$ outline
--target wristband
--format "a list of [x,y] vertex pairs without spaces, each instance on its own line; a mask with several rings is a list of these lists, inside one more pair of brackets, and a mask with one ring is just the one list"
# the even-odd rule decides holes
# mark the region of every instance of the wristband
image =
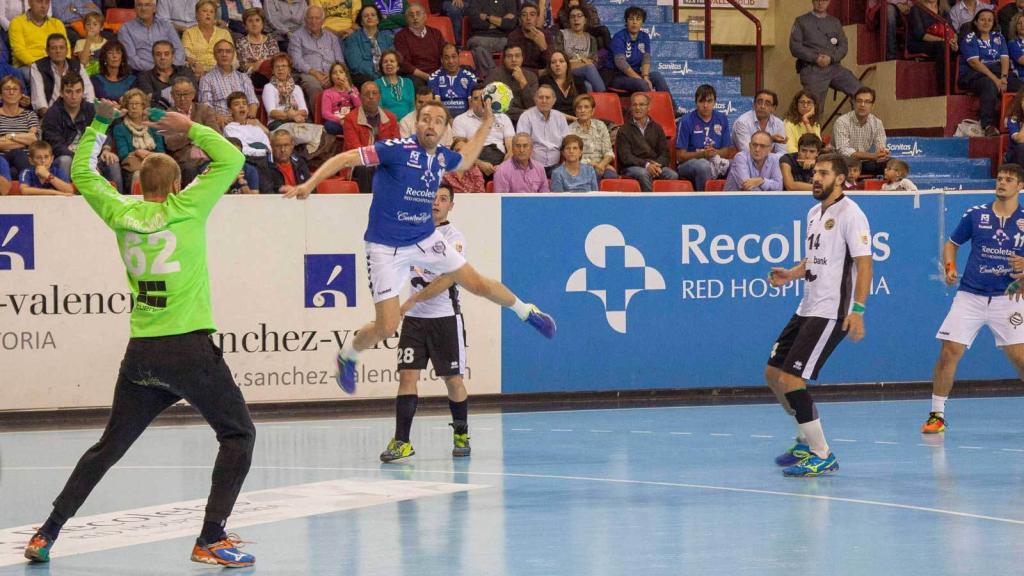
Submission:
[[945,270],[947,273],[956,271],[955,270],[955,263],[953,262],[946,262],[945,266]]
[[852,313],[859,314],[864,314],[866,309],[863,303],[853,302]]

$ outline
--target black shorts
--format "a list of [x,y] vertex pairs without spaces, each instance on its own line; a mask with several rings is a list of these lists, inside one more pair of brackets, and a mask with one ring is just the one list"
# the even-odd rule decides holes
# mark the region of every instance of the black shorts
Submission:
[[463,374],[465,369],[465,331],[462,314],[438,318],[421,318],[406,316],[403,321],[398,347],[398,370],[421,370],[426,368],[429,359],[437,376],[453,376]]
[[807,317],[793,315],[776,340],[767,364],[788,373],[806,380],[816,380],[821,368],[846,334],[842,329],[843,319],[833,320],[817,317]]

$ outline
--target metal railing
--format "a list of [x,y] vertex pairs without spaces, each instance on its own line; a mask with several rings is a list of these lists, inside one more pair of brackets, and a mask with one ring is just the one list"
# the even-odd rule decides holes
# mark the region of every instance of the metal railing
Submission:
[[[755,68],[755,91],[760,91],[763,87],[763,58],[762,25],[760,20],[752,13],[737,2],[737,0],[726,0],[730,4],[738,11],[748,19],[754,23],[756,34],[756,40],[755,51],[756,57]],[[704,26],[705,58],[711,58],[712,54],[712,10],[711,6],[712,0],[704,0],[705,21]]]
[[[879,11],[880,26],[880,46],[879,61],[885,61],[886,57],[888,41],[888,26],[887,15],[889,6],[886,2]],[[944,91],[946,96],[951,95],[950,81],[952,72],[951,65],[951,57],[950,48],[948,40],[944,40],[945,79],[944,86]],[[927,7],[921,0],[910,0],[912,4],[942,23],[946,24],[946,19],[936,12]],[[909,39],[909,30],[907,34]]]

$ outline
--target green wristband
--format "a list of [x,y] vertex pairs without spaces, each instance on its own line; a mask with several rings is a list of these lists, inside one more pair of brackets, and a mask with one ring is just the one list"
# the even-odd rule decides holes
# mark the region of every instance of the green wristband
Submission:
[[858,314],[864,314],[864,313],[866,309],[864,305],[860,303],[854,301],[852,309],[852,312]]

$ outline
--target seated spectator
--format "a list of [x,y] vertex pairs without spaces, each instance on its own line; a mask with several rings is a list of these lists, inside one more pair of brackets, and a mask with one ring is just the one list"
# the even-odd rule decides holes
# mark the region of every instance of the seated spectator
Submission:
[[291,133],[285,130],[275,130],[270,137],[273,159],[273,167],[276,173],[274,184],[275,193],[284,185],[294,186],[306,182],[311,175],[308,165],[302,157],[294,153],[295,144]]
[[952,0],[951,3],[956,4],[949,10],[949,19],[952,26],[957,31],[958,35],[964,35],[963,31],[968,24],[972,22],[979,11],[984,10],[995,10],[994,4],[984,2],[980,0]]
[[52,16],[60,20],[64,25],[70,44],[76,41],[85,34],[83,18],[90,13],[102,14],[101,8],[91,0],[51,0],[51,8]]
[[318,6],[322,8],[324,15],[324,28],[344,41],[354,31],[354,19],[362,4],[361,0],[310,0],[310,6]]
[[987,137],[995,137],[999,135],[998,121],[1000,110],[1001,94],[1008,91],[1016,92],[1021,85],[1021,80],[1015,75],[1009,76],[1010,61],[1006,42],[1001,33],[994,29],[995,18],[993,11],[984,9],[977,12],[970,30],[961,43],[959,81],[960,86],[978,96],[980,100],[980,122]]
[[[435,96],[429,87],[425,86],[421,86],[416,89],[415,96],[415,109],[399,120],[399,130],[401,138],[410,138],[416,134],[417,115],[420,108],[426,104],[435,102]],[[439,144],[450,148],[453,141],[453,137],[450,125],[450,120],[451,116],[449,114],[449,124],[445,129],[444,133],[439,140]]]
[[[573,29],[573,19],[572,9],[578,7],[584,10],[586,21],[586,32],[595,38],[598,51],[607,50],[611,43],[611,37],[608,28],[602,24],[598,11],[590,0],[569,0],[563,3],[557,15],[558,28],[562,30]],[[567,49],[572,55],[572,51],[568,49],[568,43],[565,43]]]
[[77,61],[68,59],[68,47],[67,40],[63,35],[53,34],[47,41],[47,56],[30,65],[31,93],[32,107],[41,117],[46,111],[61,95],[61,79],[70,72],[82,78],[84,83],[85,97],[90,102],[95,100],[95,95],[92,84],[89,80],[84,67]]
[[152,59],[152,45],[161,39],[170,42],[174,48],[174,65],[185,65],[185,52],[177,32],[174,27],[169,21],[156,17],[156,0],[135,0],[136,18],[123,24],[118,31],[118,40],[124,47],[129,67],[136,72],[148,70],[154,67]]
[[1007,117],[1006,122],[1009,141],[1004,160],[1008,163],[1013,163],[1023,165],[1024,159],[1024,130],[1021,129],[1024,124],[1024,91],[1019,91],[1014,98],[1007,110]]
[[712,86],[705,84],[698,87],[695,94],[695,109],[680,118],[677,128],[677,138],[675,146],[678,150],[678,173],[682,178],[690,180],[693,184],[695,191],[704,191],[707,181],[725,176],[735,151],[731,146],[730,128],[727,116],[722,112],[715,109],[717,94]]
[[[410,4],[407,0],[378,0],[370,3],[378,8],[380,17],[379,26],[382,31],[392,31],[396,32],[407,25],[406,12]],[[357,18],[356,26],[358,30],[359,23]]]
[[190,67],[186,65],[176,66],[173,62],[173,46],[168,41],[159,41],[154,43],[152,48],[154,64],[154,68],[143,72],[139,74],[133,87],[138,88],[150,96],[152,102],[157,105],[166,108],[174,104],[170,89],[172,81],[177,78],[183,77],[188,79],[195,85],[196,79]]
[[335,63],[331,66],[330,75],[332,86],[323,91],[321,98],[321,113],[323,117],[323,124],[327,133],[334,135],[341,135],[344,118],[351,110],[360,106],[360,97],[359,92],[352,84],[348,70],[343,63]]
[[752,135],[748,150],[737,153],[731,162],[724,191],[783,191],[783,185],[778,156],[770,152],[774,144],[769,133],[759,130]]
[[381,76],[374,81],[377,85],[381,94],[381,105],[397,117],[401,118],[414,109],[415,89],[413,83],[408,77],[400,76],[399,71],[402,65],[402,57],[396,50],[387,50],[382,54],[380,62],[380,70]]
[[787,153],[797,152],[798,140],[805,134],[810,133],[821,138],[821,127],[819,121],[819,112],[817,102],[813,94],[805,90],[800,90],[794,96],[784,119],[784,123],[787,139]]
[[610,70],[611,80],[608,86],[629,92],[658,91],[669,92],[668,85],[660,72],[651,70],[652,43],[649,35],[642,30],[647,15],[643,8],[631,6],[625,10],[626,27],[615,34],[611,41],[610,54],[605,67]]
[[552,54],[546,72],[540,80],[540,85],[551,87],[555,95],[554,109],[564,114],[568,121],[575,121],[575,115],[574,103],[577,96],[586,92],[584,81],[577,77],[573,76],[570,70],[566,53],[560,50],[554,50]]
[[50,144],[45,141],[34,141],[29,146],[29,160],[32,166],[23,170],[19,177],[20,183],[20,190],[22,195],[44,195],[73,196],[75,192],[68,175],[57,167],[52,166],[53,156]]
[[856,92],[854,99],[854,110],[841,116],[836,120],[833,132],[835,149],[844,156],[861,160],[863,173],[880,176],[889,157],[889,151],[886,146],[886,134],[882,121],[872,113],[875,97],[875,90],[864,86]]
[[556,47],[555,38],[551,30],[544,28],[539,18],[539,10],[537,4],[531,0],[525,0],[520,6],[519,12],[520,20],[520,26],[508,34],[508,46],[517,46],[521,48],[523,53],[523,61],[522,66],[538,74],[546,67],[553,51]]
[[940,93],[946,93],[945,80],[946,65],[945,56],[945,44],[949,45],[951,59],[956,58],[956,54],[959,49],[957,33],[943,17],[945,12],[941,11],[938,0],[922,0],[923,4],[932,12],[939,14],[939,18],[934,17],[927,11],[916,5],[911,7],[908,19],[907,48],[911,53],[920,54],[926,54],[936,63],[936,74],[937,82]]
[[31,167],[27,153],[27,147],[33,142],[39,139],[39,119],[37,114],[30,110],[20,107],[23,94],[21,82],[11,75],[0,79],[0,147],[0,153],[6,159],[11,174],[20,175],[23,170]]
[[504,193],[549,192],[548,179],[543,166],[533,160],[532,142],[530,134],[519,133],[514,136],[512,142],[512,156],[497,167],[494,173],[494,193]]
[[841,63],[848,50],[848,42],[839,19],[828,13],[829,0],[812,0],[812,11],[798,17],[793,24],[789,41],[790,52],[797,61],[796,66],[803,88],[812,94],[816,102],[824,103],[827,90],[831,87],[848,95],[852,95],[861,85],[860,81],[847,69]]
[[453,117],[468,111],[468,101],[471,93],[478,83],[476,75],[469,69],[460,65],[459,58],[459,52],[454,44],[446,44],[442,51],[442,67],[433,73],[428,80],[427,84],[432,92],[442,104],[446,106]]
[[27,72],[29,68],[20,69],[13,67],[8,61],[8,51],[7,47],[0,43],[0,78],[10,75],[15,77],[22,86],[23,98],[22,106],[27,108],[31,106],[31,101],[28,95],[29,84],[23,71]]
[[607,89],[596,65],[599,61],[597,41],[587,30],[587,21],[586,10],[582,7],[577,5],[568,10],[569,28],[561,30],[565,51],[569,56],[569,62],[573,76],[586,82],[591,92],[603,92]]
[[1013,30],[1012,21],[1017,14],[1024,12],[1024,0],[1014,0],[1003,4],[997,13],[998,26],[1004,37],[1009,38]]
[[[169,109],[187,116],[194,122],[214,128],[219,131],[224,129],[215,112],[210,106],[195,101],[197,91],[194,82],[191,78],[184,76],[173,78],[171,92],[173,103]],[[187,186],[198,174],[200,170],[209,160],[205,153],[188,138],[187,134],[175,133],[170,133],[165,136],[165,148],[181,167],[182,175],[182,185]],[[257,186],[257,181],[252,181],[253,186]]]
[[582,143],[582,162],[594,167],[598,180],[606,178],[617,178],[617,173],[610,167],[615,159],[608,129],[604,122],[593,118],[594,111],[596,106],[593,97],[588,94],[582,94],[576,97],[575,105],[576,121],[569,125],[570,133],[579,137]]
[[[0,0],[0,29],[2,29],[0,36],[4,40],[3,44],[9,45],[8,34],[12,22],[16,17],[25,13],[28,7],[26,0]],[[52,3],[46,7],[46,16],[52,16]]]
[[552,172],[551,187],[551,192],[589,192],[598,190],[598,181],[597,174],[592,166],[581,162],[583,145],[582,139],[570,133],[564,139],[562,145],[562,153],[563,163]]
[[223,134],[227,137],[237,138],[242,143],[242,151],[246,158],[246,163],[252,165],[258,173],[258,189],[261,194],[273,194],[279,191],[275,186],[276,172],[271,166],[270,162],[271,154],[271,144],[269,138],[269,131],[259,121],[248,116],[248,103],[247,96],[241,92],[233,92],[226,98],[230,112],[230,120],[224,127]]
[[798,145],[798,151],[782,155],[779,159],[780,169],[782,176],[784,191],[811,191],[813,187],[814,166],[822,150],[823,143],[814,133],[801,135]]
[[47,56],[47,39],[53,34],[58,34],[67,39],[67,34],[63,23],[58,19],[50,16],[50,0],[28,0],[28,9],[12,19],[9,29],[9,41],[13,58],[12,62],[17,67],[26,67],[38,60]]
[[227,117],[231,115],[227,101],[227,96],[235,91],[244,93],[248,99],[249,105],[249,118],[256,119],[258,103],[252,83],[248,76],[234,68],[235,50],[230,41],[222,40],[216,44],[214,49],[217,66],[202,77],[199,84],[199,101],[210,105],[226,124]]
[[914,192],[918,191],[917,186],[907,177],[909,174],[909,166],[905,161],[897,159],[890,159],[886,164],[884,172],[884,182],[881,189],[883,191],[895,191]]
[[[93,104],[84,99],[84,79],[72,71],[62,79],[60,96],[43,116],[41,129],[43,139],[50,144],[53,157],[60,173],[70,174],[71,163],[79,141],[86,128],[93,120],[95,113]],[[104,176],[113,183],[118,190],[123,193],[123,187],[119,159],[109,142],[103,145],[99,158],[99,165]]]
[[626,176],[639,181],[642,191],[651,192],[654,179],[675,180],[679,178],[677,173],[670,168],[670,152],[665,132],[659,124],[651,120],[649,114],[650,96],[642,92],[636,92],[630,98],[630,117],[617,133],[615,146],[620,172]]
[[534,161],[545,168],[545,172],[548,176],[560,162],[562,140],[569,134],[568,122],[564,114],[553,109],[555,98],[554,90],[549,85],[542,85],[537,90],[535,96],[535,106],[530,108],[523,113],[516,126],[517,133],[530,135],[532,140],[532,151]]
[[192,27],[197,24],[195,7],[198,0],[163,0],[158,2],[156,10],[156,17],[170,22],[179,35],[183,34],[187,29]]
[[188,28],[180,38],[186,54],[186,62],[192,69],[196,76],[200,77],[215,67],[214,47],[218,42],[225,41],[234,44],[233,38],[227,30],[216,25],[216,12],[219,6],[216,0],[199,0],[196,4],[195,11],[197,23],[195,27]]
[[108,40],[101,33],[103,29],[103,14],[92,12],[85,16],[83,20],[85,32],[84,37],[80,38],[74,45],[73,56],[84,66],[87,76],[98,72],[98,59],[99,51]]
[[[454,172],[450,171],[446,172],[443,178],[443,183],[456,193],[476,193],[485,192],[485,179],[478,163],[466,171],[459,172]],[[451,149],[460,153],[468,141],[465,137],[455,137],[452,142]]]
[[465,15],[468,18],[471,32],[466,46],[473,54],[475,68],[480,78],[489,78],[496,67],[491,53],[505,50],[507,43],[507,36],[518,24],[518,4],[516,0],[466,0]]
[[233,36],[245,34],[246,30],[244,22],[244,15],[247,10],[261,8],[261,0],[220,0],[219,5],[219,9],[220,17],[219,26],[227,28]]
[[271,0],[264,3],[265,14],[269,28],[277,32],[285,40],[303,26],[306,12],[308,8],[307,0]]
[[[272,57],[273,76],[263,89],[262,97],[265,110],[268,116],[270,130],[284,129],[291,134],[296,145],[304,145],[311,156],[324,144],[324,127],[309,121],[310,113],[301,90],[294,81],[289,55],[282,53]],[[329,141],[333,145],[333,137]]]
[[538,86],[538,77],[532,70],[522,67],[522,48],[510,45],[505,48],[501,67],[496,69],[483,81],[484,85],[494,82],[501,82],[507,85],[512,90],[513,98],[506,113],[513,122],[517,122],[521,114],[534,100],[534,94]]
[[243,19],[245,25],[246,33],[238,38],[237,45],[237,54],[240,69],[249,75],[255,89],[262,89],[270,77],[262,72],[260,67],[269,66],[269,59],[275,55],[281,52],[276,38],[265,30],[264,12],[259,8],[251,8],[246,10]]
[[345,62],[341,43],[332,34],[324,32],[324,8],[312,4],[306,11],[305,25],[290,36],[288,53],[291,57],[294,67],[299,73],[299,81],[307,100],[311,100],[317,92],[331,85],[328,72],[333,62]]
[[401,66],[399,73],[414,80],[419,85],[425,85],[433,73],[441,67],[442,50],[446,42],[441,32],[435,28],[426,26],[426,12],[420,4],[410,3],[406,11],[407,26],[396,33],[394,40],[394,48],[401,56]]
[[[399,138],[398,120],[393,113],[381,107],[381,94],[379,86],[373,82],[367,82],[362,85],[360,93],[360,106],[350,111],[345,117],[343,126],[344,142],[344,150],[351,150],[370,145],[378,141]],[[358,166],[351,170],[351,179],[357,182],[361,193],[372,193],[372,178],[376,167]]]
[[[229,187],[226,194],[259,194],[259,176],[258,172],[254,166],[248,163],[244,163],[235,180]],[[242,142],[237,138],[233,137],[229,137],[225,139],[240,151],[242,151]]]
[[99,65],[98,73],[90,77],[94,92],[96,98],[115,100],[119,100],[126,91],[135,85],[137,78],[135,74],[130,73],[124,46],[118,40],[111,40],[104,45],[98,57]]
[[121,162],[122,174],[126,189],[130,189],[135,174],[140,168],[143,160],[152,153],[162,153],[166,151],[163,136],[153,128],[147,126],[148,120],[147,111],[149,104],[149,97],[139,89],[133,88],[124,93],[120,102],[125,113],[121,121],[114,124],[112,130],[117,152]]
[[885,60],[893,60],[897,59],[897,46],[900,39],[897,35],[897,21],[900,13],[905,18],[908,16],[912,2],[909,0],[869,0],[867,10],[867,18],[876,18],[877,14],[876,10],[886,9],[887,42]]
[[[511,119],[506,114],[498,113],[494,115],[494,121],[475,165],[480,169],[485,178],[491,179],[497,166],[511,157],[512,151],[512,139],[515,133]],[[482,86],[478,85],[472,90],[469,101],[469,110],[454,119],[452,125],[452,133],[455,138],[462,138],[467,140],[473,136],[481,125],[483,116]]]
[[863,185],[861,181],[862,171],[862,163],[859,159],[853,158],[846,158],[848,169],[848,174],[847,179],[843,186],[845,190],[861,189]]
[[749,142],[753,133],[757,131],[764,131],[770,134],[773,142],[772,154],[786,154],[787,144],[786,129],[782,119],[778,118],[774,113],[778,103],[778,95],[770,90],[760,90],[755,94],[754,108],[738,117],[731,129],[733,147],[739,152],[747,151]]
[[344,58],[351,72],[353,85],[360,85],[366,81],[372,81],[379,77],[379,63],[381,55],[384,51],[394,48],[394,31],[386,31],[379,28],[381,13],[375,4],[370,3],[363,6],[356,17],[357,30],[346,38],[344,42]]

